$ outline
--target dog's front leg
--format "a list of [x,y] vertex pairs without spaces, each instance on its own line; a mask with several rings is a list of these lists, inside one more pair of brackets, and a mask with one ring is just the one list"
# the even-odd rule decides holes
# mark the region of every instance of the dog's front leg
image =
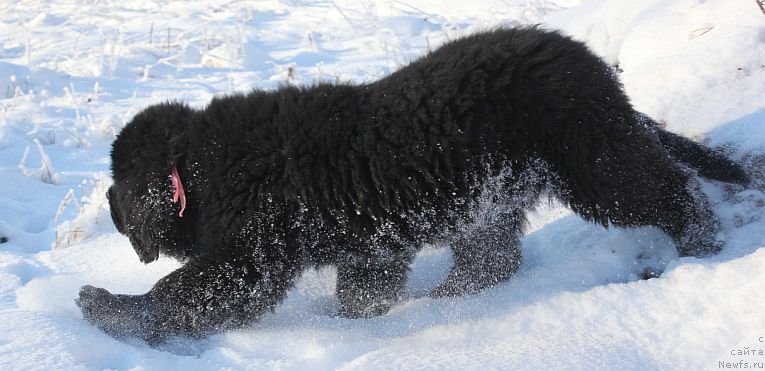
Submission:
[[199,258],[192,261],[158,281],[150,291],[143,295],[114,295],[103,289],[84,285],[76,302],[82,311],[84,318],[105,332],[117,338],[134,337],[142,339],[154,346],[165,342],[168,337],[177,336],[198,337],[245,325],[274,307],[285,295],[296,275],[297,270],[288,264],[276,264],[264,266],[253,259],[240,258],[235,261],[219,262]]
[[147,295],[115,295],[102,288],[86,285],[81,288],[79,296],[75,301],[82,311],[83,318],[92,323],[105,332],[117,338],[132,337],[147,339],[147,330],[152,327],[153,311],[154,306]]
[[338,264],[338,269],[336,293],[341,305],[340,314],[350,318],[367,318],[385,314],[394,303],[398,301],[405,285],[410,263],[414,258],[414,251],[403,249],[399,253],[389,252],[383,254],[365,253],[348,254],[343,261]]

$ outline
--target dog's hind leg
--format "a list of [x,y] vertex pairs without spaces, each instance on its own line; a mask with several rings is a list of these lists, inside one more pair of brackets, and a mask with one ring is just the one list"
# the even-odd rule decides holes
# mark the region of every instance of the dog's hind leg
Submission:
[[605,225],[611,224],[624,227],[657,226],[671,236],[681,256],[702,256],[718,252],[721,244],[715,240],[719,224],[697,182],[693,175],[676,163],[656,139],[647,132],[625,125],[611,125],[611,132],[591,143],[598,143],[584,151],[569,151],[572,160],[558,162],[557,174],[561,174],[562,186],[561,198],[570,205],[573,210],[586,219],[595,221]]
[[663,229],[672,237],[680,255],[700,257],[718,253],[722,247],[722,242],[716,238],[720,227],[719,221],[713,212],[707,198],[700,189],[700,185],[696,179],[690,177],[686,187],[686,195],[683,196],[684,218],[685,223],[671,224]]
[[[646,196],[635,202],[635,198],[628,198],[619,208],[614,210],[612,221],[614,225],[621,226],[650,225],[659,227],[672,238],[680,256],[689,256],[702,257],[719,252],[722,246],[721,242],[717,240],[717,233],[719,229],[719,222],[714,214],[706,197],[701,191],[697,181],[676,166],[673,166],[674,175],[679,179],[684,176],[684,181],[670,182],[647,182]],[[648,214],[640,214],[648,209]]]

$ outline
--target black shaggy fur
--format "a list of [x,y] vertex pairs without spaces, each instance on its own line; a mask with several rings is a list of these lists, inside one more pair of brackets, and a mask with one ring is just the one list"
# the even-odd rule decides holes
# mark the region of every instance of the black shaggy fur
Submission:
[[[150,263],[163,253],[186,261],[185,265],[162,279],[145,295],[114,295],[103,289],[84,286],[77,301],[86,319],[115,337],[134,336],[156,344],[172,336],[199,336],[243,326],[277,305],[305,267],[330,264],[338,267],[337,294],[344,316],[363,317],[384,314],[400,295],[410,263],[422,242],[445,238],[452,244],[455,263],[448,277],[431,295],[448,296],[475,292],[508,279],[519,267],[524,214],[546,188],[588,221],[624,227],[655,225],[671,236],[682,256],[701,256],[719,251],[720,245],[715,239],[718,224],[692,173],[728,182],[744,183],[748,179],[739,166],[699,144],[667,132],[632,108],[612,69],[581,44],[555,32],[526,28],[493,30],[454,40],[385,78],[369,84],[321,84],[310,87],[290,87],[215,98],[203,111],[178,103],[159,104],[142,111],[119,133],[112,150],[113,185],[108,194],[115,226],[129,238],[142,262]],[[189,204],[182,218],[172,198],[171,168],[177,166]]]

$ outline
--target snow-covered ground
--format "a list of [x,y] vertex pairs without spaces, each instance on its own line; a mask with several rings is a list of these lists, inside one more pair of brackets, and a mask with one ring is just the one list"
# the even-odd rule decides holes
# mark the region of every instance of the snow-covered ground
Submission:
[[[765,368],[765,111],[765,16],[753,0],[503,0],[468,1],[420,0],[223,0],[188,3],[180,1],[39,1],[3,2],[0,9],[0,236],[9,240],[0,244],[0,369],[189,369],[674,369]],[[415,263],[408,290],[409,297],[383,316],[359,321],[335,317],[334,270],[308,271],[278,310],[249,327],[197,341],[172,344],[163,350],[112,339],[84,321],[74,301],[80,285],[91,284],[122,293],[141,293],[178,264],[165,258],[145,267],[112,225],[104,195],[109,183],[109,146],[115,135],[140,108],[171,98],[202,106],[215,94],[319,81],[371,81],[387,74],[447,40],[487,27],[537,23],[562,30],[587,44],[618,69],[636,108],[667,124],[669,130],[729,148],[733,155],[761,173],[751,190],[710,183],[703,185],[723,223],[724,252],[711,258],[678,258],[668,238],[654,229],[608,230],[586,223],[557,204],[542,204],[531,217],[521,272],[508,283],[474,296],[436,300],[424,296],[444,275],[451,260],[446,250],[428,246]],[[659,279],[639,280],[645,266],[666,270]]]

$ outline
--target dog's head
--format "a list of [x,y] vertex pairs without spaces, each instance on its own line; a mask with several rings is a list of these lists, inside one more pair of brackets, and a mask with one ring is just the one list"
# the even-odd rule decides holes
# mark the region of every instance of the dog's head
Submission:
[[181,167],[187,143],[186,127],[194,117],[195,111],[184,105],[175,103],[166,103],[147,108],[138,114],[119,134],[113,144],[111,153],[113,184],[107,192],[112,219],[118,231],[127,236],[142,262],[149,263],[157,259],[160,253],[182,259],[190,256],[196,248],[191,232],[190,218],[179,216],[181,205],[172,199],[178,185],[173,182],[172,168]]

